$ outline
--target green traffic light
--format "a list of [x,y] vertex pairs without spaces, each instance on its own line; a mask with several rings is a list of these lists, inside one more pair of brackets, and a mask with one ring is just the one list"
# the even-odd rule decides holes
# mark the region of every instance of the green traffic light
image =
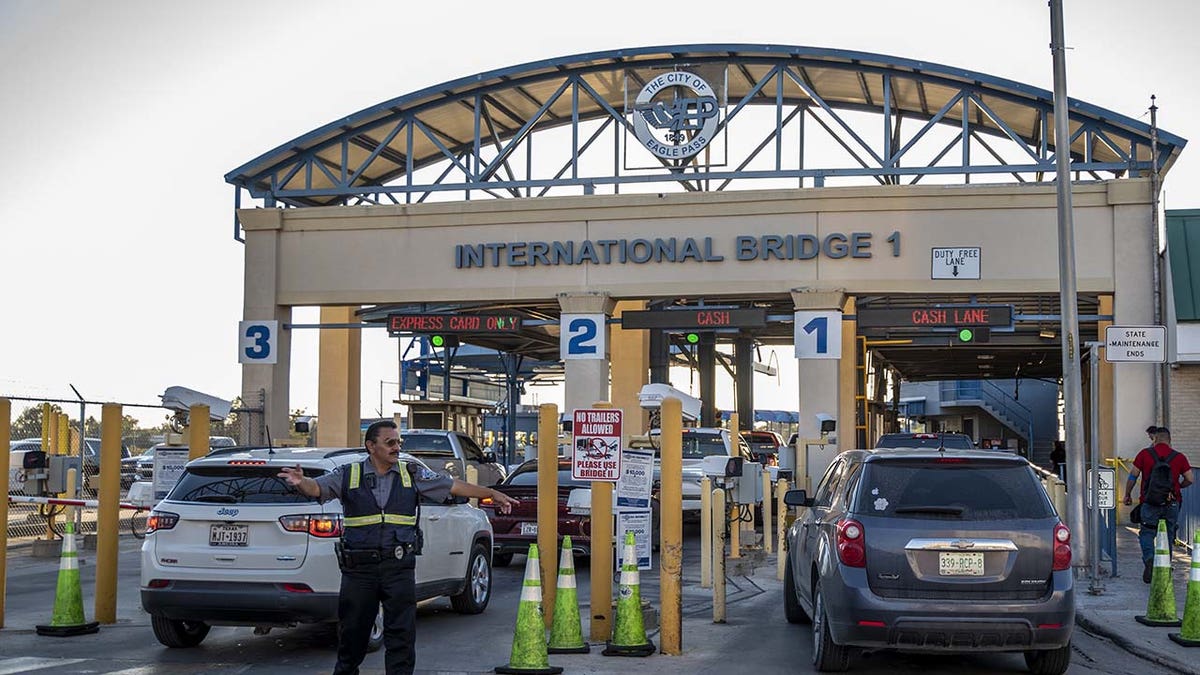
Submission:
[[971,329],[964,328],[959,331],[958,336],[961,342],[969,342],[973,340],[974,334]]
[[430,337],[431,344],[435,347],[443,347],[445,344],[445,337],[441,335],[434,335]]
[[699,335],[696,333],[687,333],[686,336],[686,341],[690,344],[697,344],[699,341]]

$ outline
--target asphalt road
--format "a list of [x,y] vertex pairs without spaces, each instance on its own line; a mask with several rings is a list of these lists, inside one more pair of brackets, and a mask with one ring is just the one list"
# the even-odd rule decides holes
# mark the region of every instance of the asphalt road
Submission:
[[[250,628],[215,627],[200,648],[168,650],[156,641],[138,599],[138,542],[127,536],[122,542],[119,570],[118,622],[93,635],[70,638],[38,637],[33,627],[50,619],[57,576],[57,560],[34,560],[22,549],[10,556],[5,626],[0,632],[0,675],[23,673],[142,675],[319,673],[332,671],[336,637],[325,625],[272,630],[268,635],[255,635]],[[780,583],[774,580],[774,563],[759,568],[752,575],[729,578],[727,624],[712,624],[709,593],[698,587],[698,545],[695,530],[685,530],[683,656],[656,655],[641,659],[603,657],[595,646],[590,655],[552,655],[551,664],[564,667],[567,673],[681,673],[696,674],[746,672],[757,674],[810,672],[811,634],[807,625],[790,625],[783,618]],[[419,612],[418,673],[485,673],[507,663],[525,559],[518,555],[511,567],[495,569],[493,600],[487,611],[477,617],[454,614],[445,598],[424,603]],[[926,675],[1026,672],[1020,654],[978,654],[962,656],[939,656],[878,652],[853,657],[853,672],[887,674],[920,672]],[[1077,628],[1071,673],[1166,675],[1167,671]],[[83,552],[84,608],[89,619],[93,613],[94,553]],[[656,573],[643,573],[643,596],[657,605]],[[363,673],[383,673],[383,652],[367,656]],[[578,572],[581,604],[587,604],[588,580],[585,559]]]

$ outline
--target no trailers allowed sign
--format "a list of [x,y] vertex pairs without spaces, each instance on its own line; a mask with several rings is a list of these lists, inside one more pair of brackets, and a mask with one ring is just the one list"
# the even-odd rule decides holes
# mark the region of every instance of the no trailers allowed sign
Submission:
[[573,415],[574,451],[572,465],[572,477],[577,480],[617,482],[621,474],[621,439],[623,416],[623,411],[616,409],[575,409]]

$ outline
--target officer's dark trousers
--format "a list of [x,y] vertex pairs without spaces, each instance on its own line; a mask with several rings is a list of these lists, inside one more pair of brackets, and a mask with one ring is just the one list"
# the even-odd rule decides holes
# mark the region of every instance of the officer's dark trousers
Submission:
[[409,555],[402,560],[388,559],[376,564],[359,565],[352,569],[343,571],[339,597],[338,658],[333,675],[357,675],[361,663],[365,657],[370,633],[380,602],[383,607],[386,674],[391,675],[410,675],[415,668],[415,626],[416,612],[415,589],[415,556]]

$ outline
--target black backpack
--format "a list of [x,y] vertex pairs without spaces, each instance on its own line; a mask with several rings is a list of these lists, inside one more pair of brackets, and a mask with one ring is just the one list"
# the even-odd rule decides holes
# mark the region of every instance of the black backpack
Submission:
[[1145,502],[1155,506],[1161,506],[1167,504],[1173,496],[1173,484],[1170,463],[1178,453],[1173,449],[1165,458],[1161,457],[1151,447],[1150,451],[1155,460],[1154,465],[1149,473],[1146,485]]

